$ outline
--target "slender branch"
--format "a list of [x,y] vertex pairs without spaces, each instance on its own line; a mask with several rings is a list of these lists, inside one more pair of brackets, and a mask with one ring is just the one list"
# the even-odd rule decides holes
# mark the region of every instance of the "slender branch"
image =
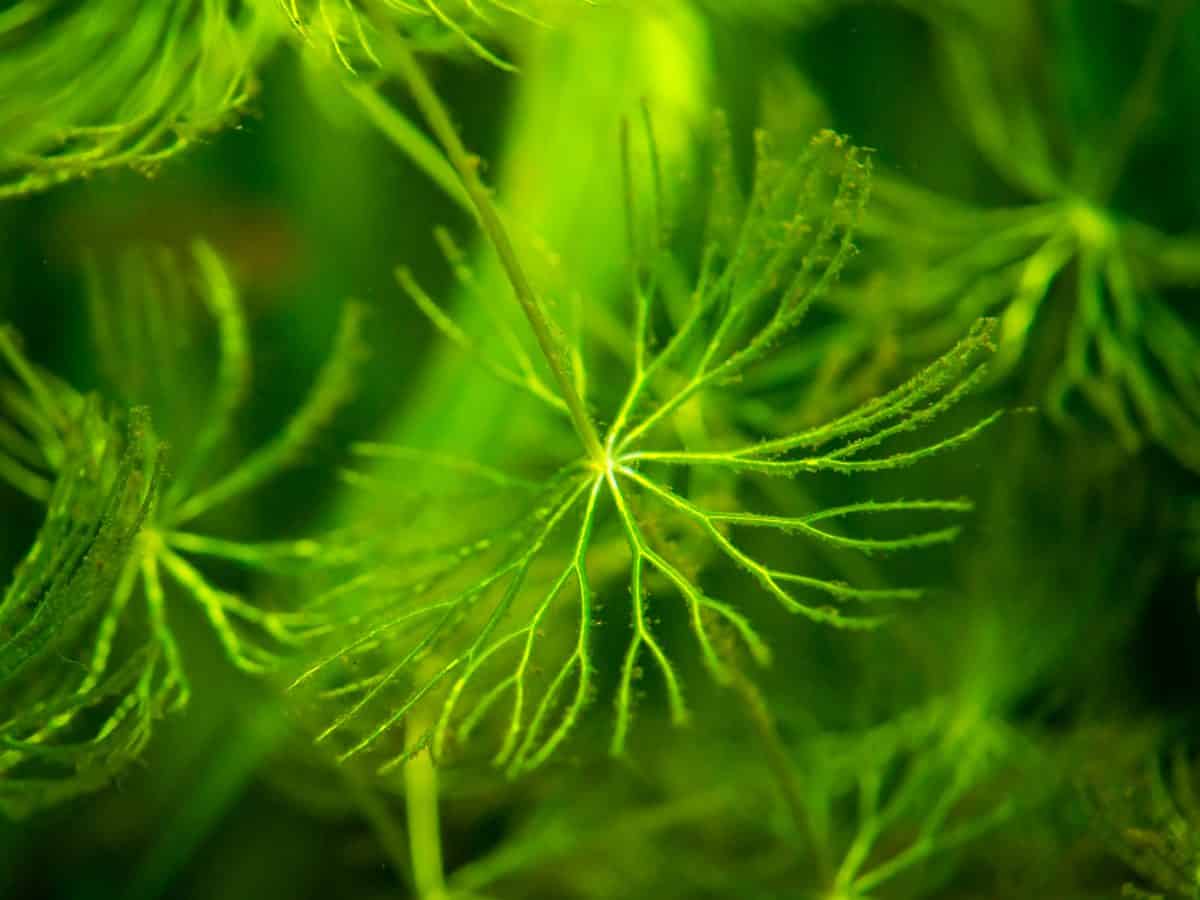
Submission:
[[404,766],[406,805],[413,879],[416,897],[420,900],[443,900],[447,897],[442,857],[438,805],[438,780],[436,768],[428,749],[417,749],[425,737],[425,726],[419,715],[413,715],[406,723],[406,741],[409,752],[417,751]]
[[395,819],[386,799],[380,795],[351,767],[338,766],[337,770],[352,799],[370,825],[396,876],[402,883],[410,877],[408,845],[403,829]]
[[803,790],[785,746],[780,736],[770,708],[756,683],[735,664],[729,664],[730,685],[745,704],[745,713],[765,757],[769,769],[779,789],[797,834],[811,846],[825,879],[828,875],[829,862],[824,848],[812,829],[803,796]]
[[645,645],[658,665],[666,686],[673,725],[685,725],[689,717],[679,679],[669,659],[649,629],[646,612],[646,595],[643,579],[644,562],[648,560],[666,573],[657,556],[646,542],[627,500],[620,489],[614,471],[610,468],[604,475],[626,534],[632,556],[631,584],[634,618],[634,637],[629,646],[622,671],[622,680],[618,703],[617,725],[610,747],[610,754],[617,755],[622,754],[632,712],[632,684],[638,651]]
[[375,127],[394,144],[443,191],[446,196],[468,213],[475,211],[471,199],[466,193],[456,173],[434,143],[402,114],[384,99],[375,88],[358,81],[346,81],[348,94],[358,102]]
[[419,109],[457,172],[474,207],[481,226],[497,253],[517,299],[533,331],[537,343],[548,363],[576,430],[590,459],[602,466],[605,456],[596,429],[576,388],[561,346],[524,270],[489,194],[478,173],[478,158],[469,153],[458,134],[445,108],[420,65],[402,38],[395,38],[390,44],[396,66],[409,88]]

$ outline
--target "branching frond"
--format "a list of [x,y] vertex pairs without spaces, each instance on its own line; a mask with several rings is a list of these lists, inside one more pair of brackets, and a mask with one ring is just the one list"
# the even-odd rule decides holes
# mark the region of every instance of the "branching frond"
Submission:
[[77,2],[52,4],[37,0],[19,0],[0,13],[0,95],[6,99],[0,111],[0,197],[31,192],[106,169],[127,166],[149,171],[203,136],[231,122],[245,106],[254,90],[253,66],[268,45],[274,28],[258,4],[225,0],[167,0],[151,3],[123,0],[98,4]]
[[[776,560],[759,536],[766,531],[842,551],[871,554],[931,547],[953,540],[958,527],[907,525],[907,519],[961,514],[972,507],[962,499],[864,500],[801,515],[752,507],[756,479],[826,472],[864,472],[906,467],[964,443],[996,420],[992,415],[947,436],[914,442],[912,437],[956,405],[980,380],[994,325],[981,322],[950,352],[904,384],[831,422],[790,433],[747,433],[732,413],[745,375],[785,346],[810,306],[828,291],[853,253],[853,231],[867,198],[869,163],[863,152],[835,134],[821,133],[792,165],[777,160],[760,134],[753,191],[745,198],[736,190],[725,124],[717,122],[714,188],[702,257],[694,267],[671,247],[661,194],[667,180],[655,172],[656,226],[646,234],[631,234],[630,327],[625,391],[605,396],[601,389],[615,379],[588,378],[594,403],[607,405],[601,444],[530,492],[529,480],[407,449],[368,448],[406,463],[409,504],[386,500],[405,524],[371,526],[393,540],[358,539],[351,553],[364,567],[316,604],[334,604],[352,627],[336,632],[327,653],[296,676],[318,708],[328,703],[336,712],[317,740],[336,742],[342,760],[368,754],[383,772],[408,760],[415,742],[401,740],[396,727],[421,703],[420,721],[435,722],[423,742],[442,757],[488,726],[499,747],[492,760],[514,774],[539,766],[561,745],[598,688],[591,638],[598,606],[626,608],[627,637],[616,685],[612,753],[623,753],[647,675],[661,685],[671,721],[686,723],[690,706],[664,614],[690,631],[705,666],[718,682],[730,682],[729,634],[760,664],[769,662],[770,650],[741,601],[719,597],[710,569],[757,586],[763,597],[815,622],[846,628],[876,628],[889,614],[878,605],[920,597],[917,588],[856,587]],[[485,362],[501,380],[537,394],[550,391],[514,341],[512,363]],[[476,341],[402,274],[409,295],[447,338],[475,353]],[[586,360],[583,330],[557,335],[565,359]],[[890,518],[905,521],[904,531],[875,537],[856,527]],[[715,477],[729,506],[710,505]]]
[[[144,394],[139,376],[161,360],[159,335],[187,329],[188,300],[199,300],[217,325],[218,349],[214,389],[207,393],[202,419],[187,426],[192,440],[180,440],[182,460],[145,530],[142,545],[154,561],[154,578],[166,577],[198,605],[233,663],[244,671],[259,672],[275,668],[281,660],[278,650],[294,646],[316,626],[310,616],[262,610],[215,586],[186,558],[188,554],[221,559],[256,570],[302,569],[322,558],[322,545],[308,540],[255,545],[189,531],[193,522],[248,493],[294,464],[350,395],[354,373],[362,355],[360,307],[348,304],[330,354],[303,404],[268,443],[246,455],[226,473],[215,473],[214,463],[231,438],[234,418],[247,396],[250,380],[249,342],[239,300],[222,262],[209,245],[198,241],[191,247],[191,271],[168,254],[135,249],[125,258],[119,292],[108,294],[101,292],[102,279],[93,271],[91,301],[98,334],[112,345],[100,347],[128,400],[155,404],[155,393]],[[187,296],[164,305],[159,288],[168,283]],[[165,363],[167,372],[182,366],[187,355]]]
[[[990,48],[1016,46],[1019,38],[1004,39],[997,31],[1002,25],[974,15],[940,16],[932,10],[916,10],[929,18],[968,133],[997,176],[1027,196],[1024,205],[990,209],[950,200],[894,176],[882,176],[863,228],[874,248],[892,257],[883,292],[847,291],[835,304],[852,322],[899,333],[902,359],[925,359],[949,346],[971,322],[984,315],[1000,319],[996,372],[1012,374],[1039,352],[1059,361],[1043,381],[1047,412],[1061,424],[1101,424],[1131,451],[1147,441],[1159,444],[1191,468],[1200,467],[1200,370],[1200,340],[1184,310],[1173,308],[1164,295],[1169,288],[1197,284],[1200,262],[1195,235],[1169,235],[1143,224],[1125,221],[1111,209],[1110,197],[1133,142],[1152,105],[1153,91],[1187,3],[1167,2],[1158,6],[1158,17],[1138,79],[1130,87],[1112,132],[1073,147],[1065,160],[1051,152],[1055,123],[1013,60],[998,59]],[[848,341],[868,353],[873,341],[860,333]]]
[[[149,405],[158,420],[172,421],[169,399],[188,389],[171,381],[189,381],[191,390],[201,389],[196,401],[203,411],[198,420],[173,422],[180,435],[166,434],[181,456],[157,517],[163,523],[178,528],[249,492],[297,462],[352,393],[354,373],[363,356],[362,329],[363,307],[348,303],[336,333],[328,361],[318,373],[305,401],[268,443],[246,456],[230,471],[217,476],[212,469],[233,436],[234,420],[247,399],[251,380],[249,339],[241,305],[224,263],[209,245],[199,240],[191,245],[189,258],[182,261],[164,249],[133,248],[123,257],[115,279],[103,279],[94,264],[89,267],[89,300],[100,357],[109,376],[127,402]],[[205,365],[205,356],[185,352],[180,340],[172,337],[200,329],[202,310],[216,324],[218,357],[211,388],[195,376]]]
[[[396,271],[397,280],[419,310],[444,337],[464,351],[468,358],[501,381],[526,393],[561,413],[566,414],[567,410],[564,402],[545,381],[535,367],[529,355],[513,334],[507,320],[500,316],[492,317],[493,324],[504,339],[508,353],[512,358],[511,363],[495,358],[472,337],[463,331],[418,284],[407,269],[401,268]],[[460,261],[456,266],[460,279],[469,283],[469,272]],[[452,262],[455,256],[447,256]]]
[[[155,384],[179,382],[191,359],[159,343],[192,327],[184,300],[200,299],[217,323],[219,349],[215,390],[173,480],[144,405],[125,416],[111,413],[29,363],[10,331],[0,331],[0,355],[15,378],[4,384],[0,439],[0,477],[47,505],[46,522],[0,604],[0,699],[8,717],[0,723],[0,802],[18,812],[101,786],[143,749],[154,719],[186,703],[190,691],[167,608],[185,598],[197,606],[233,665],[247,672],[276,669],[285,655],[325,626],[311,614],[263,608],[210,582],[199,561],[216,558],[251,570],[297,572],[331,560],[323,544],[310,540],[250,543],[185,530],[184,526],[260,485],[293,463],[345,400],[360,350],[360,310],[349,306],[331,355],[306,401],[272,440],[221,476],[213,473],[214,455],[228,443],[233,419],[248,386],[248,344],[240,307],[222,263],[205,243],[193,245],[191,266],[161,254],[139,251],[127,258],[119,291],[107,292],[96,269],[89,278],[101,352],[126,400],[156,401]],[[162,381],[144,376],[158,370]]]
[[31,482],[40,485],[33,495],[47,502],[47,519],[0,601],[0,741],[0,807],[15,815],[98,787],[141,752],[153,720],[180,701],[186,692],[170,635],[155,626],[155,609],[140,621],[128,608],[140,565],[139,537],[160,492],[161,452],[144,410],[136,410],[125,420],[104,411],[94,398],[85,398],[40,372],[24,358],[11,332],[0,333],[0,352],[20,383],[8,386],[4,414],[6,432],[20,439],[21,460],[4,466],[6,479],[27,492]]

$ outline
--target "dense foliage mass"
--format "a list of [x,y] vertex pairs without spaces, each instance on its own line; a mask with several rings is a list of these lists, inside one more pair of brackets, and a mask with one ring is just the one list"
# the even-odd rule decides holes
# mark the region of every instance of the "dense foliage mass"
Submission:
[[4,898],[814,898],[1197,898],[1200,894],[1197,602],[1200,592],[1200,5],[1189,1],[661,0],[165,0],[155,3],[16,0],[0,19],[0,485],[6,582],[0,600],[0,892]]

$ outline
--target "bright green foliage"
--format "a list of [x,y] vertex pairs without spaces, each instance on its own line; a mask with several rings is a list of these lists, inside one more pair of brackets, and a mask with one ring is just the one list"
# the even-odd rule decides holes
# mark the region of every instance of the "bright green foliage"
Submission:
[[[207,244],[196,243],[188,266],[166,253],[135,252],[124,262],[122,291],[105,295],[94,272],[91,299],[97,318],[101,354],[125,395],[153,400],[148,382],[171,387],[191,374],[170,335],[183,333],[187,304],[200,300],[218,324],[220,351],[216,382],[193,438],[164,478],[163,449],[151,429],[148,409],[138,405],[126,416],[104,413],[100,403],[35,370],[21,354],[11,333],[0,334],[0,349],[20,383],[6,389],[0,471],[8,482],[48,505],[45,526],[9,588],[1,608],[0,687],[13,717],[0,725],[10,750],[0,758],[0,793],[15,811],[98,787],[139,754],[149,736],[152,720],[187,703],[189,686],[167,612],[175,594],[195,604],[207,621],[232,664],[254,674],[277,668],[282,653],[316,631],[318,623],[305,614],[263,608],[213,584],[193,559],[215,558],[255,570],[295,570],[322,561],[322,546],[306,539],[254,545],[191,529],[192,523],[254,489],[293,463],[346,399],[360,353],[360,312],[349,306],[328,364],[319,374],[306,402],[270,441],[221,474],[213,470],[214,455],[227,444],[234,417],[249,387],[248,345],[241,309],[223,264]],[[64,657],[81,661],[79,666],[59,667]]]
[[[0,194],[24,194],[93,172],[104,178],[4,205],[0,299],[31,339],[0,329],[0,553],[15,562],[0,599],[0,813],[49,812],[0,827],[0,894],[132,900],[210,896],[446,900],[975,900],[1117,896],[1200,898],[1195,789],[1197,514],[1200,410],[1195,288],[1200,285],[1195,149],[1200,137],[1200,4],[1173,0],[411,0],[15,0],[0,11]],[[265,83],[250,126],[182,166],[156,164],[246,111],[256,72]],[[327,424],[361,383],[352,457],[336,483]],[[377,364],[363,367],[359,307],[328,328],[331,296],[373,296]],[[1187,747],[1159,768],[1126,765],[1166,734]],[[43,370],[101,379],[103,403]],[[200,230],[232,255],[183,239]]]
[[346,68],[353,72],[362,66],[383,67],[379,54],[380,32],[394,29],[418,46],[433,49],[444,49],[462,46],[480,58],[503,69],[513,69],[512,65],[494,52],[479,36],[517,23],[544,26],[547,19],[590,0],[380,0],[373,4],[364,0],[277,0],[294,26],[311,46],[328,51]]
[[1127,884],[1121,895],[1139,900],[1192,900],[1200,895],[1200,797],[1197,793],[1196,763],[1182,747],[1177,747],[1166,766],[1160,759],[1148,763],[1144,777],[1117,784],[1093,785],[1089,792],[1096,820],[1110,847],[1138,875],[1138,884]]
[[106,412],[96,398],[84,398],[27,362],[10,330],[0,331],[0,353],[15,379],[4,382],[1,470],[6,481],[47,504],[46,520],[34,544],[6,590],[0,606],[0,722],[0,807],[13,814],[99,787],[139,754],[149,736],[151,721],[181,700],[174,643],[163,625],[162,608],[149,602],[143,613],[127,612],[130,584],[137,571],[139,534],[159,494],[162,453],[142,409],[125,418]]
[[[781,347],[816,299],[827,291],[853,252],[853,228],[867,197],[869,168],[862,151],[825,132],[791,165],[775,159],[760,135],[753,192],[742,199],[733,184],[727,135],[717,126],[713,191],[701,258],[694,268],[656,232],[645,245],[635,234],[628,299],[633,311],[626,391],[609,397],[589,374],[583,328],[560,334],[561,355],[579,397],[607,413],[599,455],[558,461],[551,477],[518,478],[472,463],[372,445],[360,452],[412,460],[398,550],[366,553],[377,568],[333,591],[322,602],[360,611],[350,632],[299,676],[340,710],[317,740],[338,739],[343,760],[374,749],[385,771],[404,762],[427,740],[438,758],[492,719],[498,721],[496,762],[513,774],[538,767],[564,742],[598,687],[593,632],[599,602],[625,578],[629,629],[616,689],[611,752],[624,751],[644,668],[659,676],[673,723],[689,719],[682,677],[655,624],[672,606],[687,623],[707,669],[718,682],[729,682],[734,665],[717,635],[731,629],[755,660],[766,664],[771,652],[741,606],[716,597],[704,578],[705,560],[722,560],[745,581],[740,592],[756,589],[790,612],[840,628],[872,628],[887,620],[874,605],[918,598],[918,589],[858,587],[792,569],[755,550],[755,532],[773,532],[867,553],[914,549],[953,540],[956,527],[911,530],[889,539],[856,536],[854,524],[894,516],[966,512],[971,504],[958,498],[860,502],[801,515],[757,511],[751,503],[757,480],[825,472],[848,473],[902,468],[968,441],[997,418],[993,415],[945,437],[890,449],[891,444],[946,412],[978,381],[991,327],[984,323],[951,352],[903,385],[829,423],[777,436],[748,435],[731,428],[724,407],[740,376]],[[399,280],[435,325],[500,377],[538,399],[552,417],[570,412],[513,336],[511,364],[485,357],[402,269]],[[432,470],[447,469],[470,488],[470,518],[460,516],[464,496],[428,494]],[[433,723],[418,742],[396,747],[388,734],[413,715]]]
[[[185,274],[170,257],[135,251],[125,262],[123,290],[106,295],[99,276],[93,272],[91,300],[97,319],[100,356],[128,396],[151,402],[142,381],[165,346],[170,346],[171,318],[186,311],[185,298],[201,300],[217,325],[219,353],[215,384],[207,394],[207,408],[181,450],[172,478],[143,530],[141,567],[147,596],[161,594],[160,572],[165,573],[200,606],[233,664],[247,672],[271,671],[279,662],[278,648],[294,647],[316,623],[302,614],[265,611],[211,584],[188,557],[212,557],[255,569],[268,570],[306,565],[320,558],[321,546],[309,539],[256,546],[193,531],[192,524],[264,483],[294,463],[348,398],[355,366],[361,357],[361,309],[348,305],[326,366],[318,374],[306,400],[268,443],[254,450],[225,472],[215,470],[214,463],[230,438],[234,418],[245,401],[250,383],[249,346],[240,304],[222,262],[205,243],[192,246],[193,272]],[[198,280],[198,290],[189,298],[186,286],[188,277]],[[161,291],[161,285],[173,285],[176,297]]]
[[233,0],[114,0],[102,3],[21,0],[0,11],[0,160],[0,197],[30,192],[105,169],[130,166],[149,171],[199,139],[235,119],[254,91],[253,69],[274,27],[256,3]]
[[310,46],[330,50],[344,66],[379,65],[375,47],[380,21],[430,51],[462,47],[497,66],[512,68],[476,36],[495,33],[513,22],[544,26],[565,10],[585,5],[588,0],[544,0],[536,3],[505,0],[382,0],[378,18],[351,0],[116,0],[102,4],[21,0],[0,12],[0,164],[0,198],[32,192],[107,169],[131,167],[151,175],[164,162],[207,135],[231,124],[245,111],[256,90],[256,71],[289,19]]
[[[1166,291],[1200,284],[1200,236],[1165,234],[1145,224],[1124,220],[1108,206],[1130,149],[1153,108],[1155,91],[1188,3],[1162,3],[1141,72],[1108,132],[1070,146],[1064,158],[1053,137],[1062,117],[1047,111],[1019,55],[1032,41],[1029,21],[1008,15],[990,18],[918,10],[929,18],[952,99],[979,154],[1005,184],[1029,200],[1006,208],[983,208],[932,193],[896,175],[881,175],[863,230],[890,259],[891,276],[839,306],[851,315],[898,332],[897,346],[903,359],[921,360],[949,345],[981,314],[1000,317],[998,372],[1007,373],[1036,364],[1041,352],[1055,358],[1044,384],[1046,411],[1061,423],[1101,421],[1131,450],[1147,439],[1164,447],[1189,466],[1200,467],[1200,346],[1185,313],[1163,298]],[[851,338],[864,354],[878,342],[877,332],[866,331]]]

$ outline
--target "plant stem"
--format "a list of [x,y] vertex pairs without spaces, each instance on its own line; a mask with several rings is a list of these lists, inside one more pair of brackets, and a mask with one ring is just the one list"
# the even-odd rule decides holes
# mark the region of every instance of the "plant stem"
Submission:
[[[403,765],[410,854],[415,895],[420,900],[445,900],[446,892],[441,849],[438,801],[438,778],[431,752],[426,747]],[[418,715],[406,721],[406,738],[410,751],[426,734],[425,724]]]
[[351,767],[339,766],[338,770],[352,798],[374,831],[398,879],[402,883],[409,878],[409,849],[403,829],[395,819],[386,800],[378,795]]
[[598,465],[603,465],[606,457],[594,425],[576,388],[562,349],[520,262],[487,189],[478,174],[479,159],[467,151],[446,110],[420,65],[402,38],[397,37],[389,43],[396,65],[423,116],[457,172],[474,207],[482,228],[497,254],[542,352],[548,363],[560,393],[566,404],[573,425],[590,459]]
[[779,788],[797,834],[810,844],[824,877],[829,867],[824,848],[813,832],[804,803],[802,789],[782,740],[779,735],[769,707],[757,685],[731,661],[728,666],[730,685],[746,704],[746,713],[765,756],[769,768]]
[[769,765],[779,785],[797,831],[803,832],[806,826],[807,817],[802,798],[800,786],[793,772],[784,747],[775,727],[773,718],[757,685],[735,666],[731,665],[727,668],[731,678],[731,685],[746,704],[748,717],[763,748]]
[[436,145],[418,127],[380,95],[374,87],[357,81],[347,83],[347,93],[358,102],[374,126],[395,145],[443,191],[445,195],[466,212],[474,213],[474,206],[456,172]]

